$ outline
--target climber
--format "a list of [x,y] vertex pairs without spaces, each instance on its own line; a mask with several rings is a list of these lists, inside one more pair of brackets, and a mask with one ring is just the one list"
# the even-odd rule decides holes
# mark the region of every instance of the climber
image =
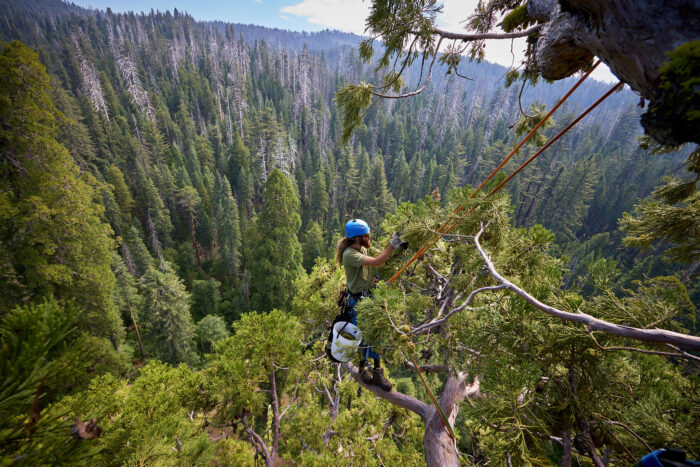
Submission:
[[[358,219],[352,219],[345,225],[345,236],[339,240],[336,250],[336,262],[344,266],[348,292],[345,298],[345,309],[349,316],[352,323],[357,325],[357,314],[355,307],[358,301],[366,297],[371,297],[370,289],[375,288],[375,281],[372,268],[381,266],[387,261],[393,251],[398,248],[406,248],[408,243],[402,240],[399,234],[395,234],[390,243],[377,257],[369,256],[369,248],[371,244],[370,227],[365,221]],[[380,362],[381,356],[362,341],[361,345],[361,359],[359,367],[360,379],[367,384],[374,384],[386,391],[392,390],[392,384],[384,375]],[[370,371],[368,361],[371,357],[374,362],[374,368]]]

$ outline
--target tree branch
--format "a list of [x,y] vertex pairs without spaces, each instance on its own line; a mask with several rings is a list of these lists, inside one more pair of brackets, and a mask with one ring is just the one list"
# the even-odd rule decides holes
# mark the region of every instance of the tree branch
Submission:
[[443,38],[441,37],[438,41],[429,70],[429,73],[425,81],[421,87],[412,92],[407,93],[398,95],[388,95],[379,93],[370,89],[371,94],[377,97],[391,99],[398,99],[410,97],[418,94],[422,92],[427,86],[431,80],[434,66],[436,60],[439,53],[439,48]]
[[649,350],[632,347],[620,346],[604,346],[599,343],[592,333],[589,334],[599,349],[606,351],[629,351],[662,356],[671,357],[682,359],[689,359],[700,363],[700,357],[682,351],[677,353],[671,352],[666,352]]
[[274,368],[273,369],[271,375],[272,401],[273,417],[273,447],[270,456],[274,461],[276,458],[279,445],[280,433],[280,419],[278,395],[277,393],[276,376]]
[[246,432],[249,436],[253,445],[256,449],[256,451],[262,453],[265,459],[266,466],[271,467],[273,464],[270,454],[264,441],[251,427],[249,427],[245,419],[245,416],[241,417],[241,421],[243,425]]
[[543,303],[499,274],[490,258],[484,251],[479,240],[485,229],[483,223],[480,230],[474,238],[475,246],[493,277],[508,289],[514,292],[530,304],[550,315],[563,320],[587,325],[589,331],[601,331],[611,334],[646,342],[663,343],[668,343],[694,350],[700,350],[700,337],[693,336],[661,329],[643,329],[620,325],[601,320],[582,312],[573,313],[560,310]]
[[505,289],[508,286],[501,284],[503,285],[483,287],[473,291],[459,307],[453,309],[446,315],[443,318],[429,322],[414,329],[408,334],[412,335],[416,335],[424,333],[431,329],[442,325],[453,315],[465,309],[474,296],[481,292]]
[[700,358],[687,352],[686,352],[679,348],[671,344],[666,343],[668,344],[665,345],[679,352],[679,353],[683,356],[678,358],[680,358],[684,357],[687,358],[700,361]]
[[362,387],[393,404],[405,409],[409,410],[421,416],[424,420],[429,406],[423,402],[411,396],[398,392],[394,390],[387,392],[375,385],[368,385],[362,382],[359,376],[359,370],[351,363],[342,363],[343,367],[350,373],[353,379]]
[[280,421],[286,414],[292,406],[294,401],[297,399],[297,393],[299,385],[299,381],[297,378],[295,385],[295,386],[292,397],[290,400],[289,404],[282,412],[279,416]]
[[479,33],[475,34],[455,33],[449,31],[445,31],[437,28],[433,30],[433,34],[437,34],[442,38],[466,41],[475,41],[491,39],[510,39],[524,37],[540,30],[544,25],[536,25],[524,31],[513,32],[509,33]]
[[629,433],[633,436],[641,443],[642,443],[649,452],[653,451],[653,449],[646,441],[627,425],[623,423],[611,420],[598,414],[598,416],[610,425],[619,426],[625,429]]

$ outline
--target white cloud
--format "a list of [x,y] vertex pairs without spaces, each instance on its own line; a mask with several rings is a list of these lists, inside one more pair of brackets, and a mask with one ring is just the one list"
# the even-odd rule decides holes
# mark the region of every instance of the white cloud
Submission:
[[281,9],[281,13],[284,13],[305,18],[312,24],[316,24],[325,28],[334,29],[346,32],[350,32],[361,35],[364,34],[365,24],[365,20],[369,14],[369,2],[360,0],[303,0],[302,2],[294,5],[287,6]]
[[438,27],[455,32],[463,30],[466,23],[465,21],[475,10],[479,0],[442,0],[443,8],[442,13],[437,17]]
[[[453,32],[463,32],[468,19],[476,9],[479,0],[443,0],[443,13],[437,17],[437,24],[439,28]],[[523,58],[523,51],[525,48],[525,38],[511,40],[490,40],[486,42],[485,59],[490,62],[497,63],[504,66],[519,66]]]
[[279,17],[284,20],[287,21],[293,21],[288,16],[281,14],[280,13]]

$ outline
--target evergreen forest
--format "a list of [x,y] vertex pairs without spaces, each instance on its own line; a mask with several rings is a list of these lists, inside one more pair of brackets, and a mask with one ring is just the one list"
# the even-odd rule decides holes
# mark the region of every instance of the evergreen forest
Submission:
[[[697,146],[661,147],[643,135],[639,97],[628,88],[614,93],[493,197],[474,191],[529,129],[521,116],[551,108],[578,78],[511,86],[507,68],[484,61],[438,64],[427,90],[409,99],[384,99],[371,106],[346,142],[340,89],[351,84],[381,81],[376,62],[362,58],[361,37],[335,31],[301,33],[250,25],[197,21],[183,11],[120,14],[86,9],[58,0],[0,1],[0,466],[21,465],[435,465],[435,446],[454,455],[461,465],[631,465],[653,449],[675,446],[700,461],[700,324],[700,197],[697,190]],[[390,394],[359,382],[355,362],[339,365],[326,358],[324,347],[346,277],[333,258],[347,220],[361,217],[372,227],[372,255],[381,252],[396,231],[410,244],[378,269],[379,289],[358,307],[363,337],[383,353],[385,371],[395,386]],[[589,78],[503,169],[510,173],[610,87]],[[663,330],[695,340],[695,346],[612,333],[542,312],[532,300],[566,314],[593,317],[618,329]],[[393,284],[384,283],[450,219],[455,225]],[[418,61],[406,68],[404,79],[418,81],[425,71]],[[431,401],[434,394],[451,425],[448,431]],[[506,177],[498,174],[486,188],[492,188]]]

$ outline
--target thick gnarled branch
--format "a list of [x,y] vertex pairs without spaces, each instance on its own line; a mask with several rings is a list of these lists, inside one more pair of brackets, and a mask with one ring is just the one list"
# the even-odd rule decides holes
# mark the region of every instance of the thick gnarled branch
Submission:
[[510,39],[526,37],[533,33],[538,32],[542,27],[542,25],[536,25],[526,30],[507,33],[478,33],[474,34],[456,33],[435,28],[433,33],[442,38],[465,41],[495,40]]
[[700,337],[693,336],[661,329],[642,329],[611,323],[594,317],[582,312],[572,313],[557,309],[541,302],[531,295],[502,276],[496,269],[493,263],[482,247],[479,240],[487,227],[482,224],[480,231],[474,238],[474,242],[491,275],[499,282],[539,310],[565,321],[580,323],[586,325],[589,331],[601,331],[611,334],[646,342],[671,344],[683,348],[694,350],[700,350]]
[[359,369],[351,363],[344,363],[343,366],[351,375],[359,385],[378,396],[392,403],[393,404],[413,412],[425,419],[426,413],[429,406],[423,402],[411,396],[393,390],[388,392],[383,390],[377,386],[364,384],[359,376]]

